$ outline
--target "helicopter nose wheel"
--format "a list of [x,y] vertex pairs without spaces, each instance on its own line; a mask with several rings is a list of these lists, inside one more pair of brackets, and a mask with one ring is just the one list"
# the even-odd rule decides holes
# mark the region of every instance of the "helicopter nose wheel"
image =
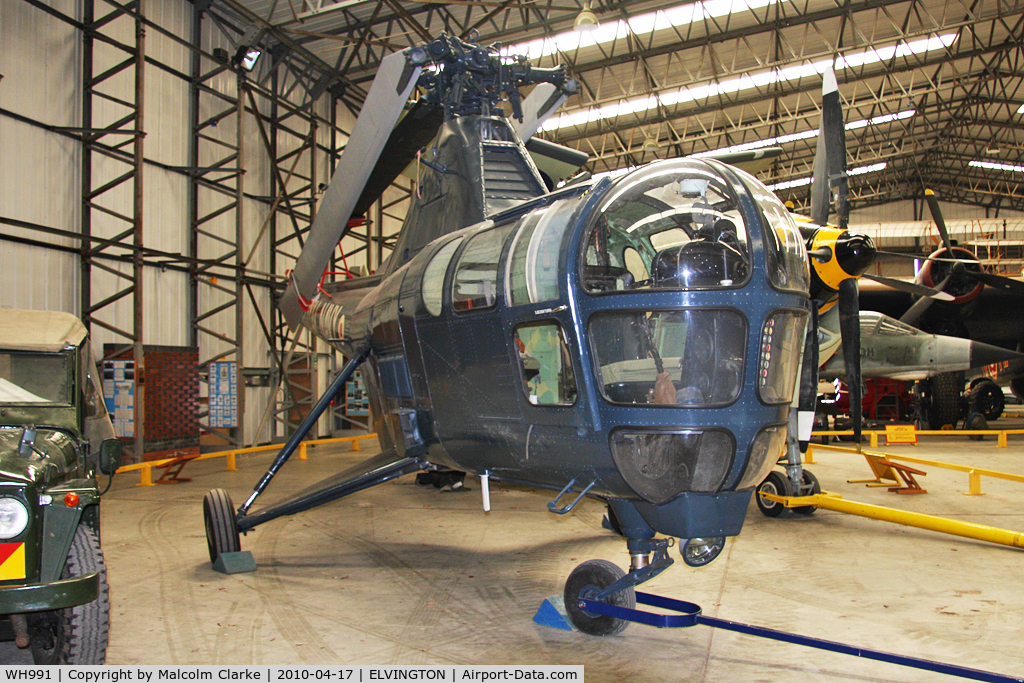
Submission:
[[223,489],[213,489],[204,496],[203,506],[205,527],[211,563],[216,561],[220,554],[240,551],[240,541],[238,528],[235,518],[235,512],[229,494]]
[[[605,615],[599,615],[587,612],[579,606],[580,598],[592,599],[603,590],[624,577],[626,573],[620,568],[607,560],[590,560],[579,565],[570,574],[564,587],[564,604],[569,617],[575,627],[580,631],[589,635],[602,636],[614,635],[623,631],[629,622],[625,620]],[[609,604],[635,610],[636,604],[634,587],[628,587],[607,597],[604,601]]]
[[685,564],[692,567],[703,567],[717,558],[725,547],[725,537],[708,537],[706,538],[694,538],[686,540],[680,549],[680,553]]
[[770,494],[787,497],[792,495],[789,479],[779,471],[773,469],[766,478],[757,488],[755,495],[756,503],[762,514],[768,517],[777,517],[783,513],[785,508],[782,503],[766,499],[759,494],[763,491]]

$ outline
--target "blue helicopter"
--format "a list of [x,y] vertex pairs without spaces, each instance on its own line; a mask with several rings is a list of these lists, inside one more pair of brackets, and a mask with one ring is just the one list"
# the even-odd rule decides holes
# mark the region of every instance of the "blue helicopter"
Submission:
[[[838,302],[849,384],[859,390],[856,280],[875,258],[871,240],[838,228],[799,227],[781,201],[751,174],[719,160],[686,158],[657,161],[614,179],[581,177],[549,190],[528,150],[580,160],[581,153],[532,138],[543,122],[579,87],[561,68],[537,69],[524,58],[502,57],[498,49],[446,36],[384,58],[279,305],[290,326],[305,325],[351,359],[237,510],[221,488],[206,494],[204,512],[211,561],[241,548],[239,534],[280,516],[294,514],[410,473],[473,473],[487,496],[490,481],[521,483],[555,492],[547,508],[564,515],[585,497],[601,499],[609,506],[605,526],[624,537],[632,560],[628,572],[601,559],[582,563],[564,584],[566,609],[578,630],[595,635],[618,633],[628,622],[580,609],[580,596],[628,607],[635,605],[634,588],[673,564],[668,551],[679,537],[683,561],[703,566],[721,554],[726,538],[740,533],[752,494],[787,450],[794,494],[811,488],[798,463],[797,416],[813,410],[817,379],[817,311]],[[350,376],[362,365],[381,453],[273,506],[249,510]],[[390,260],[372,277],[322,284],[324,269],[349,223],[422,147],[423,176]],[[845,173],[824,166],[825,185],[845,188]],[[399,119],[417,85],[427,94]],[[519,88],[535,85],[524,101]]]

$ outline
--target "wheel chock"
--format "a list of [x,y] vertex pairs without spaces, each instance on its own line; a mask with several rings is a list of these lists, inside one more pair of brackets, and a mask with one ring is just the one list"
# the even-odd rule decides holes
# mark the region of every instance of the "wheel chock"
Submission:
[[235,574],[240,573],[253,572],[258,569],[251,551],[239,551],[237,552],[228,552],[219,554],[212,567],[216,571],[225,574]]
[[564,606],[564,601],[560,595],[544,599],[532,620],[537,624],[562,630],[573,631],[578,630],[572,625]]

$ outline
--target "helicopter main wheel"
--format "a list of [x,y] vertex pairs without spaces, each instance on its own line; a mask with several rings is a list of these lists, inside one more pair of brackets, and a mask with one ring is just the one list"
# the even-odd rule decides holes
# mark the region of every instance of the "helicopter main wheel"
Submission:
[[[804,495],[818,495],[821,491],[820,484],[815,475],[808,470],[804,469],[802,473],[802,479],[804,487],[809,487]],[[812,514],[816,511],[817,507],[813,505],[801,506],[792,508],[793,512],[797,514],[807,516]]]
[[[589,613],[579,607],[579,598],[591,599],[603,590],[625,576],[625,572],[615,564],[605,560],[590,560],[579,565],[570,574],[564,587],[564,605],[572,623],[580,631],[589,635],[602,636],[614,635],[623,631],[629,623],[625,620],[604,615]],[[634,610],[636,604],[634,587],[629,587],[608,597],[603,601],[609,604]]]
[[204,496],[203,504],[205,527],[211,563],[216,561],[217,557],[223,553],[240,551],[240,541],[238,528],[235,518],[235,512],[229,495],[224,489],[213,489]]
[[762,514],[768,517],[778,517],[786,509],[782,503],[766,499],[759,495],[763,492],[780,496],[791,496],[792,492],[788,478],[778,470],[773,470],[757,488],[755,493],[757,505]]

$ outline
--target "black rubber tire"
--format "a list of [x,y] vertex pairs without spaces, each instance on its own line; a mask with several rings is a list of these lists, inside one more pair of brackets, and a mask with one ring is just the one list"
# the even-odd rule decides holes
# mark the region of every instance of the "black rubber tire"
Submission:
[[969,395],[969,403],[971,411],[982,414],[989,422],[997,420],[1003,413],[1005,406],[1005,399],[1001,387],[990,379],[985,379],[972,385]]
[[222,552],[240,552],[240,541],[238,528],[235,519],[235,511],[229,494],[224,489],[213,489],[204,496],[203,506],[205,527],[210,559],[212,564]]
[[791,487],[788,478],[777,470],[773,470],[757,488],[755,498],[757,505],[762,514],[768,517],[777,517],[784,512],[785,507],[782,503],[766,500],[760,494],[761,490],[774,495],[787,496],[792,495]]
[[959,420],[961,409],[960,403],[963,387],[963,372],[938,374],[930,379],[930,404],[927,412],[928,424],[929,429],[938,430],[947,425],[955,425]]
[[[617,581],[625,575],[624,571],[615,564],[605,560],[590,560],[579,565],[570,574],[564,587],[564,605],[572,623],[580,632],[597,636],[608,636],[620,633],[629,625],[628,621],[604,615],[595,615],[580,609],[578,602],[579,598],[594,595]],[[636,603],[634,588],[630,587],[606,598],[606,603],[635,610]]]
[[87,575],[95,572],[99,574],[99,595],[94,601],[66,609],[32,614],[29,618],[29,630],[32,637],[30,647],[35,665],[104,665],[109,636],[109,591],[106,568],[102,551],[95,533],[84,524],[80,524],[74,536],[62,574],[62,578]]
[[[802,474],[802,479],[804,486],[810,486],[810,491],[802,495],[818,495],[821,491],[820,484],[816,476],[808,470],[803,469]],[[806,516],[813,514],[818,508],[813,505],[793,507],[792,510],[795,514]]]

